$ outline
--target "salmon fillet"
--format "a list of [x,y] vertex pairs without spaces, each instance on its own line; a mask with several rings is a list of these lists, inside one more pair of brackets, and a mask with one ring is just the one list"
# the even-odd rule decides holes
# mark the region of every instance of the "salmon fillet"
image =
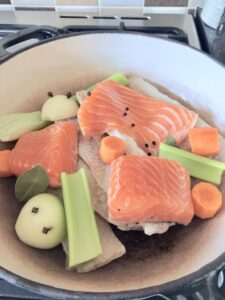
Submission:
[[108,197],[108,212],[110,220],[116,221],[120,223],[149,222],[173,222],[186,225],[191,222],[194,214],[191,193],[191,186],[190,177],[186,169],[176,162],[171,160],[156,157],[152,157],[131,155],[123,156],[112,162],[109,182]]
[[198,115],[194,112],[186,108],[181,107],[156,99],[153,97],[143,95],[122,85],[110,80],[106,80],[98,84],[90,96],[86,98],[78,111],[78,119],[81,130],[84,136],[88,138],[99,135],[112,130],[117,130],[132,137],[145,152],[149,155],[157,155],[160,143],[164,141],[168,135],[172,135],[178,144],[185,139],[189,131],[196,123]]
[[23,135],[18,141],[14,149],[12,150],[9,161],[9,165],[12,172],[17,176],[27,171],[37,165],[41,165],[47,173],[49,178],[49,185],[52,187],[56,187],[61,186],[60,177],[60,172],[72,173],[76,170],[77,162],[77,155],[78,149],[77,145],[78,137],[78,132],[77,125],[72,121],[62,121],[49,126],[47,128],[33,132],[29,132]]
[[[138,146],[136,142],[132,137],[125,134],[116,130],[112,130],[107,132],[106,132],[109,136],[113,136],[117,137],[121,139],[125,142],[126,146],[125,153],[128,154],[146,155],[146,153]],[[80,90],[82,91],[78,91],[76,94],[77,99],[81,107],[88,95],[86,90]]]
[[99,214],[106,220],[114,224],[121,230],[127,231],[132,230],[143,230],[146,235],[150,235],[158,233],[162,233],[166,232],[169,228],[175,224],[170,222],[159,222],[155,223],[151,222],[141,222],[127,223],[115,221],[109,220],[108,215],[107,192],[110,167],[108,165],[104,165],[99,158],[99,154],[98,153],[100,145],[100,139],[96,138],[85,141],[81,138],[79,145],[79,156],[83,158],[78,160],[78,169],[82,167],[85,169],[89,185],[90,191],[92,198],[94,210]]

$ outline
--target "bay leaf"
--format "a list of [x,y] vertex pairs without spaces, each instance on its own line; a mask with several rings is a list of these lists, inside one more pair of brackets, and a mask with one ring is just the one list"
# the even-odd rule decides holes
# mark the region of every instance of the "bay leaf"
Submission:
[[15,193],[16,197],[19,202],[25,202],[29,200],[31,198],[36,195],[44,192],[48,185],[48,176],[46,172],[41,166],[38,165],[24,173],[19,176],[16,181],[15,188]]

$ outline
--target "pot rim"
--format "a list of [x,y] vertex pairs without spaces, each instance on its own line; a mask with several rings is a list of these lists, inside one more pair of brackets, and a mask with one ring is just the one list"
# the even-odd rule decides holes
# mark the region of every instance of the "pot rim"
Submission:
[[225,65],[221,62],[207,53],[200,49],[196,48],[193,46],[174,39],[169,39],[161,36],[157,36],[153,34],[149,33],[135,32],[128,31],[102,30],[97,30],[95,31],[75,32],[64,34],[47,39],[39,41],[36,43],[25,47],[13,53],[9,53],[6,57],[0,58],[0,66],[7,61],[11,59],[19,54],[36,47],[49,43],[54,42],[58,40],[63,39],[74,37],[82,35],[104,34],[113,34],[134,35],[139,35],[157,40],[158,39],[163,40],[167,42],[176,44],[193,50],[198,52],[207,57],[215,63],[225,69]]
[[95,292],[73,291],[52,287],[47,285],[38,283],[24,278],[0,267],[0,277],[8,282],[28,291],[44,296],[50,297],[54,299],[66,299],[70,300],[74,299],[81,300],[108,300],[106,299],[115,300],[133,300],[131,299],[139,300],[155,296],[163,296],[169,294],[176,294],[181,293],[186,290],[192,285],[204,280],[213,272],[215,277],[225,266],[225,252],[215,260],[204,266],[198,270],[190,274],[173,281],[165,283],[161,285],[133,290],[113,292]]
[[[95,292],[71,291],[53,287],[26,279],[7,270],[1,267],[0,268],[0,277],[8,282],[26,290],[35,293],[55,299],[60,299],[65,298],[69,300],[71,299],[86,300],[104,300],[109,299],[113,300],[124,299],[144,299],[147,297],[155,296],[170,293],[177,293],[182,289],[186,289],[191,286],[191,285],[207,278],[210,272],[218,272],[225,267],[225,252],[216,259],[194,272],[178,279],[165,283],[161,285],[133,290],[114,292]],[[9,53],[8,57],[0,58],[0,68],[1,65],[19,54],[36,47],[62,39],[74,37],[81,35],[96,34],[109,34],[140,35],[154,39],[160,39],[168,42],[177,44],[181,46],[186,47],[198,52],[207,57],[215,63],[225,69],[225,65],[207,53],[190,45],[175,40],[169,39],[151,34],[136,32],[130,32],[108,31],[101,30],[97,31],[89,31],[62,35],[49,39],[40,41],[34,44],[21,49],[14,53]]]

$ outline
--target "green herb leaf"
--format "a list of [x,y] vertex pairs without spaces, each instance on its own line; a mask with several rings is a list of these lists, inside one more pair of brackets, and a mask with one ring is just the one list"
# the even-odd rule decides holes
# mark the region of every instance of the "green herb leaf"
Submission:
[[174,137],[170,135],[168,135],[166,139],[165,144],[175,147],[177,147],[176,141]]
[[40,166],[35,166],[35,167],[24,173],[19,176],[16,181],[15,188],[15,193],[16,197],[19,202],[25,202],[29,200],[31,198],[36,195],[44,192],[48,185],[48,176],[45,170]]
[[77,172],[73,174],[62,173],[61,176],[64,204],[66,217],[68,238],[68,259],[67,263],[69,270],[79,265],[95,258],[102,254],[102,249],[99,234],[97,227],[88,185],[86,174],[83,168]]

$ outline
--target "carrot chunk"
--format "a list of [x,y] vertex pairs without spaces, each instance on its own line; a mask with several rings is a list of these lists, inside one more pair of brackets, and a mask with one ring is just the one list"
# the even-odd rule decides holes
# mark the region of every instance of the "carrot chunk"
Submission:
[[202,219],[206,219],[212,217],[218,212],[222,205],[222,194],[217,187],[209,183],[205,182],[200,182],[193,187],[192,192],[192,198],[194,207],[194,211],[195,215]]
[[112,136],[106,136],[108,137],[104,137],[101,141],[100,150],[99,154],[101,159],[105,164],[109,164],[114,160],[120,156],[124,155],[125,150],[126,146],[123,140],[119,138]]
[[193,153],[204,156],[209,156],[218,154],[220,151],[219,136],[218,129],[216,128],[192,128],[189,132],[189,139],[191,147]]
[[14,175],[10,170],[9,165],[9,157],[11,153],[11,150],[4,150],[0,151],[0,177],[8,177]]

